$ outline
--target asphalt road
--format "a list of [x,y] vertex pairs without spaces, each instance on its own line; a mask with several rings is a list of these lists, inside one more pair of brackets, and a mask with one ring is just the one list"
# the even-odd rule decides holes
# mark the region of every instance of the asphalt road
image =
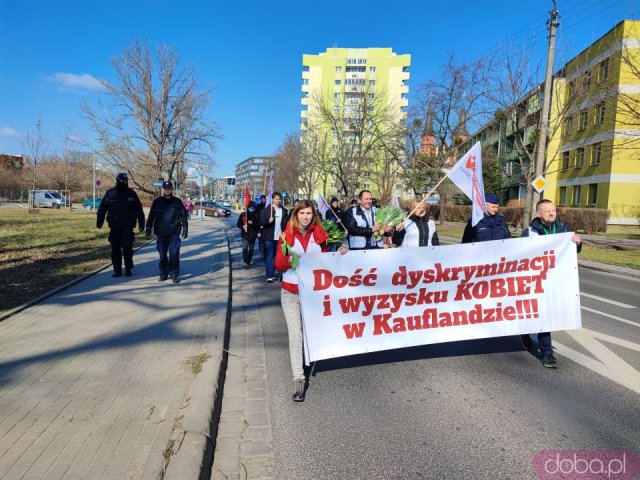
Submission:
[[478,479],[534,478],[531,461],[539,451],[552,449],[625,449],[640,453],[640,281],[585,269],[580,269],[583,330],[553,333],[560,369],[546,370],[534,355],[521,350],[518,337],[511,337],[459,342],[383,352],[318,362],[303,404],[291,402],[292,389],[286,327],[279,301],[280,284],[265,285],[263,265],[259,259],[255,268],[258,307],[265,342],[270,411],[278,479],[421,479],[425,478]]

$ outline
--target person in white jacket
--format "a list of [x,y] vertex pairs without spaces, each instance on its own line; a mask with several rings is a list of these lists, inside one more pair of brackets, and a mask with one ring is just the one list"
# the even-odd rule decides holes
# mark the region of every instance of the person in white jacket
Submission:
[[392,237],[393,244],[397,246],[407,247],[436,246],[440,245],[434,221],[428,218],[426,205],[422,202],[415,201],[413,206],[414,212],[410,217],[396,227]]

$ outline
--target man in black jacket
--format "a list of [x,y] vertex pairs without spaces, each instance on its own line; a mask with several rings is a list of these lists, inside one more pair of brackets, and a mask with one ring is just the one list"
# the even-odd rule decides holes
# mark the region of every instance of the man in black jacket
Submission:
[[260,228],[260,224],[257,209],[254,201],[250,201],[247,210],[239,215],[237,223],[237,227],[241,229],[242,251],[245,268],[250,268],[254,250],[255,242]]
[[262,227],[262,237],[265,243],[266,251],[265,264],[266,262],[266,283],[272,283],[276,280],[274,263],[277,244],[280,236],[284,230],[288,221],[288,213],[287,209],[281,206],[282,200],[282,195],[278,192],[274,192],[272,196],[272,201],[271,205],[267,205],[261,212],[260,223]]
[[[555,205],[551,200],[543,199],[536,204],[536,213],[537,217],[533,219],[529,227],[522,231],[521,237],[525,237],[542,236],[552,234],[564,233],[572,231],[566,224],[556,218],[557,214]],[[557,368],[557,361],[553,354],[551,336],[551,332],[542,332],[537,334],[537,338],[540,350],[542,356],[541,361],[543,365],[548,368]],[[532,341],[529,335],[521,335],[523,347],[528,350],[532,350],[533,345]],[[578,235],[574,235],[571,239],[576,245],[577,253],[580,253],[582,246],[582,240]]]
[[[262,232],[262,228],[263,227],[259,226],[257,235],[258,239],[259,249],[262,255],[263,259],[266,259],[266,248],[263,237]],[[262,211],[266,208],[266,195],[261,195],[259,200],[261,201],[256,205],[256,211],[258,219],[260,219]]]
[[108,239],[111,245],[111,256],[114,272],[112,277],[122,277],[122,261],[124,256],[125,276],[131,276],[133,266],[133,245],[135,236],[133,230],[137,221],[141,233],[144,229],[145,216],[137,193],[128,187],[128,177],[126,173],[119,173],[116,178],[116,186],[105,193],[97,213],[97,229],[102,228],[106,217],[110,230]]
[[464,231],[461,243],[467,243],[507,239],[512,237],[505,217],[498,213],[499,205],[499,198],[494,194],[486,194],[485,198],[486,212],[481,220],[474,226],[471,225],[472,219],[469,219]]
[[187,213],[181,200],[173,196],[173,186],[171,182],[167,181],[162,184],[162,196],[155,199],[151,207],[146,226],[147,239],[151,237],[152,226],[157,238],[156,243],[160,257],[159,268],[160,272],[159,281],[165,281],[170,276],[173,283],[179,283],[179,257],[181,242],[180,233],[185,240],[188,235],[188,226]]
[[342,220],[348,231],[349,237],[349,249],[356,250],[383,248],[384,240],[376,240],[373,234],[379,230],[384,229],[384,236],[391,236],[394,229],[386,225],[382,226],[377,223],[375,217],[376,208],[372,206],[373,200],[370,190],[362,190],[358,196],[360,203],[357,207],[351,208],[343,213]]

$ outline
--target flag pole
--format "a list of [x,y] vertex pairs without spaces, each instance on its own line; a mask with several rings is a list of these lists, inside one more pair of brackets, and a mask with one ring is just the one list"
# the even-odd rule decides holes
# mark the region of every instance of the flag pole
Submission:
[[[327,203],[327,207],[329,208],[335,217],[338,221],[337,223],[339,223],[342,227],[347,235],[348,235],[348,231],[346,227],[344,225],[342,221],[338,216],[333,210],[330,205],[330,203]],[[326,203],[326,199],[325,198],[325,203]],[[324,200],[324,197],[322,197],[323,198]]]
[[411,216],[419,206],[423,203],[425,203],[425,199],[429,198],[434,192],[441,183],[448,177],[445,175],[431,190],[423,199],[421,199],[411,212],[407,215],[403,221],[403,222]]

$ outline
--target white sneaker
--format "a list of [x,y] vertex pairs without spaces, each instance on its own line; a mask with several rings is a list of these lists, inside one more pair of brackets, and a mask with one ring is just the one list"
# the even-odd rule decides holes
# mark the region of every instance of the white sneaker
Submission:
[[270,277],[266,279],[267,284],[268,283],[272,283],[274,282],[274,278]]

